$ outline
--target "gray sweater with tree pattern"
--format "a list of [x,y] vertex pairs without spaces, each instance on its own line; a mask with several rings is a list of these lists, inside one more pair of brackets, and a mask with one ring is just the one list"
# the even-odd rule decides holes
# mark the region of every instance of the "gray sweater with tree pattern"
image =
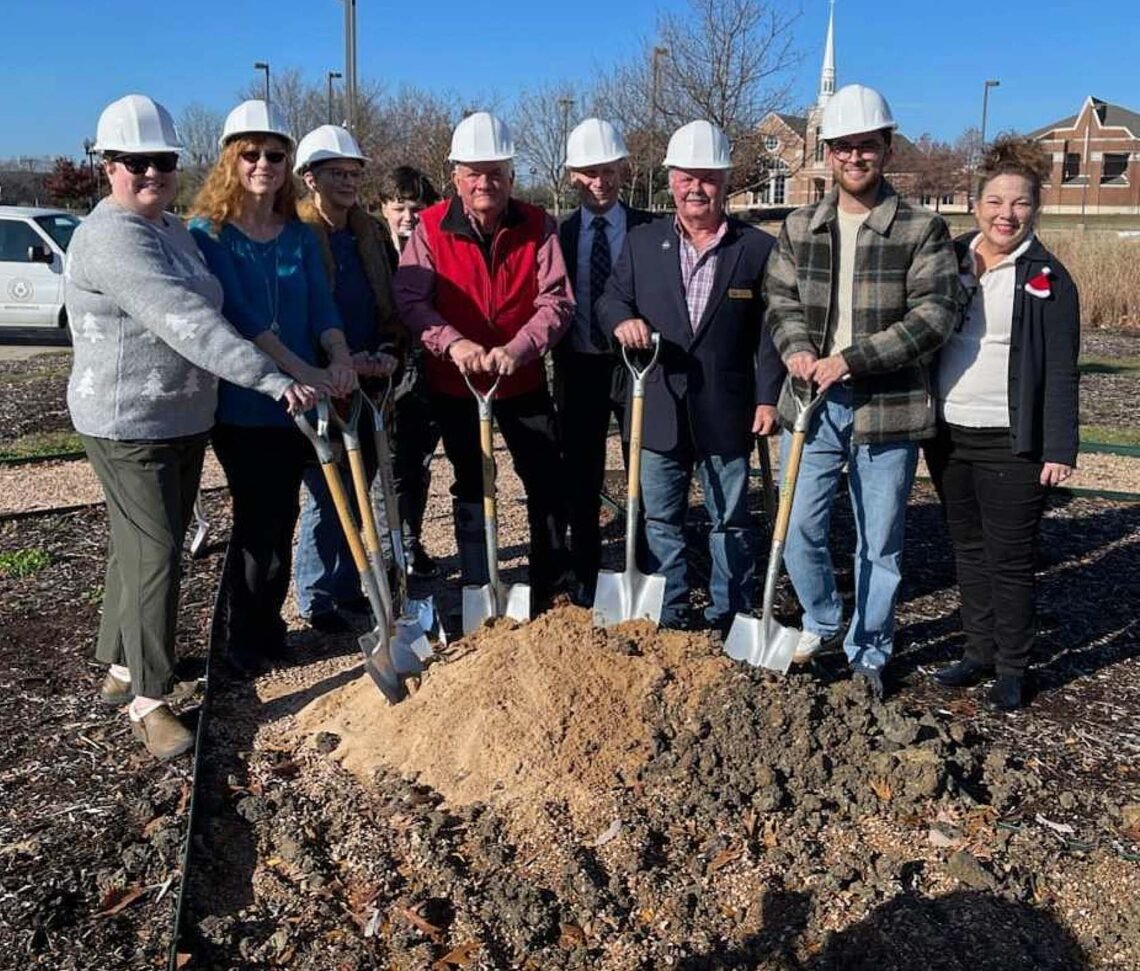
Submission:
[[75,430],[88,436],[118,440],[162,440],[199,434],[213,427],[218,378],[280,398],[293,380],[278,371],[272,360],[242,337],[221,314],[223,296],[220,284],[209,272],[192,236],[175,217],[164,213],[161,223],[138,216],[106,197],[81,224],[70,241],[65,268],[65,301],[73,338],[74,358],[67,399]]

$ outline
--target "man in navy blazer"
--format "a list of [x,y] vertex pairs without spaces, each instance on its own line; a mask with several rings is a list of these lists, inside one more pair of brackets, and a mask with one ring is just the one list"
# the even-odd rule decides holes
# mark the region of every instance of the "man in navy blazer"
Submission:
[[724,633],[737,612],[751,608],[756,567],[753,538],[747,511],[749,457],[754,435],[768,435],[776,430],[776,403],[785,372],[762,320],[761,281],[774,238],[725,214],[726,183],[731,162],[727,137],[708,121],[695,121],[673,134],[665,160],[677,214],[631,230],[597,307],[600,322],[619,343],[631,349],[648,350],[652,331],[661,334],[659,364],[647,378],[641,480],[651,571],[666,576],[666,589],[661,621],[665,627],[692,627],[683,530],[692,473],[697,472],[712,525],[709,541],[712,566],[705,622]]
[[[619,192],[628,172],[628,153],[623,139],[611,124],[599,118],[587,118],[568,135],[566,162],[569,180],[577,191],[581,205],[559,226],[560,243],[577,304],[574,321],[553,351],[555,395],[567,488],[571,562],[576,578],[570,597],[581,606],[592,605],[601,557],[600,496],[605,469],[606,447],[611,415],[622,425],[627,395],[627,372],[608,335],[600,328],[594,307],[621,251],[628,231],[653,219],[648,212],[628,207],[619,201]],[[639,533],[639,559],[644,559],[643,540]]]

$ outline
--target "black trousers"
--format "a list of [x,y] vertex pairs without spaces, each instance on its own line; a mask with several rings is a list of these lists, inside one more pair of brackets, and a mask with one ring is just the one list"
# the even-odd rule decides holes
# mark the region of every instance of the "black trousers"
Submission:
[[[394,481],[405,540],[419,540],[430,487],[430,465],[441,436],[440,427],[435,419],[423,374],[418,374],[410,390],[398,397],[395,404],[394,439],[392,444]],[[419,366],[414,357],[412,367]]]
[[961,602],[961,620],[966,639],[966,655],[977,662],[994,665],[999,674],[1023,675],[1028,665],[1035,632],[1035,564],[1037,539],[1046,489],[1040,484],[1041,462],[1011,453],[1008,429],[974,429],[940,423],[937,437],[925,446],[926,460],[943,506],[955,554]]
[[299,512],[299,492],[305,467],[312,455],[312,446],[297,429],[281,427],[252,427],[218,424],[213,431],[213,448],[226,474],[233,505],[233,523],[229,544],[225,582],[228,607],[226,630],[228,649],[250,656],[279,656],[283,651],[287,627],[281,615],[291,576],[292,540]]
[[[526,491],[530,539],[529,580],[535,601],[540,601],[565,588],[569,580],[569,567],[566,546],[566,499],[553,406],[546,386],[537,391],[492,401],[493,419],[505,441],[516,471]],[[433,393],[431,405],[442,435],[445,452],[454,469],[455,480],[451,488],[452,497],[460,503],[480,503],[482,499],[482,458],[480,449],[478,410],[474,396],[460,397]]]
[[[593,592],[601,560],[600,495],[605,473],[606,445],[612,415],[616,418],[620,429],[623,425],[628,393],[629,375],[623,364],[612,355],[578,353],[567,351],[557,355],[554,364],[554,389],[566,481],[571,564],[577,581]],[[643,529],[639,529],[638,560],[642,561]]]

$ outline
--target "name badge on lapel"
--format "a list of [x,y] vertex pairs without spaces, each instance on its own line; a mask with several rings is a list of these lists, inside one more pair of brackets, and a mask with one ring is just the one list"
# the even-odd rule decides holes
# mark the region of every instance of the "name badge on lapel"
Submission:
[[728,297],[731,299],[752,299],[754,295],[752,289],[746,288],[729,288],[728,293]]

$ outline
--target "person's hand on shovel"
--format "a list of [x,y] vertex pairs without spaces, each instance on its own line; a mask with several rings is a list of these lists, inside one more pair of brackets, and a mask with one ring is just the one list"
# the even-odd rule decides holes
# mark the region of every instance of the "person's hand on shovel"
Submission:
[[807,382],[813,380],[818,357],[813,351],[800,351],[789,356],[785,361],[786,369],[792,378]]
[[463,376],[486,373],[484,348],[476,342],[465,338],[461,338],[448,345],[447,354]]
[[651,330],[646,322],[640,318],[630,318],[620,323],[614,330],[614,338],[623,346],[633,350],[652,350]]
[[319,400],[324,396],[319,388],[295,382],[285,389],[281,399],[285,404],[289,415],[296,415],[301,414],[316,406]]
[[362,378],[372,377],[383,378],[390,376],[397,369],[399,362],[397,358],[389,354],[382,352],[371,353],[366,351],[356,352],[352,357],[352,365],[358,376]]
[[486,369],[491,375],[508,376],[514,373],[518,367],[518,359],[502,346],[491,348],[485,355],[484,362]]

